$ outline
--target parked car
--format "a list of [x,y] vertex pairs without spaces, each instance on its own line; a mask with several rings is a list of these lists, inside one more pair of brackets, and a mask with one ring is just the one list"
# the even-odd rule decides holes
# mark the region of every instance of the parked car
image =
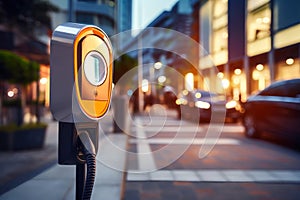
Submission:
[[177,99],[176,94],[174,90],[171,86],[165,86],[163,90],[164,104],[168,107],[166,108],[173,109],[177,109],[176,100]]
[[201,90],[190,91],[185,90],[180,93],[179,98],[175,101],[178,106],[178,110],[180,113],[182,118],[188,119],[192,119],[193,121],[197,120],[200,122],[204,121],[207,122],[223,122],[226,118],[236,122],[240,115],[240,105],[238,101],[231,100],[227,102],[224,95],[219,95],[215,93],[210,92]]
[[244,110],[243,123],[245,127],[245,133],[247,137],[254,138],[259,138],[262,133],[270,133],[284,139],[299,141],[300,137],[300,131],[299,127],[300,121],[300,79],[295,79],[291,80],[287,80],[273,83],[271,85],[255,95],[250,97],[247,101],[244,106]]

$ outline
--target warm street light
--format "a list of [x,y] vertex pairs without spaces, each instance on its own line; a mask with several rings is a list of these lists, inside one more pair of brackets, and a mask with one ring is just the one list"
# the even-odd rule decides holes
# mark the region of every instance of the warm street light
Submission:
[[48,79],[44,77],[40,79],[40,84],[44,85],[47,84],[48,80]]
[[222,85],[224,89],[228,89],[230,84],[229,80],[227,79],[222,79]]
[[236,75],[240,75],[242,73],[241,69],[238,68],[234,70],[234,72]]
[[147,91],[148,93],[149,87],[149,81],[147,79],[143,79],[142,82],[142,91],[146,93]]
[[224,78],[224,73],[222,72],[218,72],[217,77],[221,79]]
[[[155,81],[155,70],[158,70],[162,68],[163,64],[160,62],[156,62],[155,64],[154,62],[153,68],[152,66],[149,70],[149,80],[152,85]],[[151,94],[155,96],[156,94],[156,87],[151,85],[150,91],[151,89]],[[163,77],[159,77],[158,80],[159,83],[164,83],[166,80],[165,81]]]
[[294,63],[294,59],[293,58],[290,58],[286,59],[286,64],[289,65],[293,65]]
[[185,89],[189,91],[192,91],[194,88],[194,77],[193,73],[187,73],[185,76]]
[[161,62],[157,62],[154,64],[154,68],[158,70],[159,69],[162,67],[162,63]]
[[158,82],[162,84],[163,83],[166,81],[166,77],[164,76],[159,76],[158,78]]
[[14,89],[10,89],[7,93],[7,96],[11,98],[18,94],[18,89],[16,88],[12,88]]
[[256,68],[258,71],[262,71],[264,68],[265,67],[261,64],[258,64],[256,67]]
[[8,94],[7,92],[8,97],[12,98],[13,97],[15,93],[11,90],[9,92],[8,90]]

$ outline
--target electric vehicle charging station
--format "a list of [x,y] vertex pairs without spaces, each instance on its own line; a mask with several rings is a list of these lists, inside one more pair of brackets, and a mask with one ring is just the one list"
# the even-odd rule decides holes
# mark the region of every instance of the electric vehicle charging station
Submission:
[[99,125],[98,121],[107,111],[111,102],[112,84],[113,60],[112,47],[109,38],[101,29],[95,26],[75,23],[65,23],[57,27],[54,31],[51,41],[50,64],[50,106],[53,117],[59,122],[58,159],[58,163],[64,165],[76,165],[76,199],[89,199],[91,196],[95,174],[95,159],[98,149]]

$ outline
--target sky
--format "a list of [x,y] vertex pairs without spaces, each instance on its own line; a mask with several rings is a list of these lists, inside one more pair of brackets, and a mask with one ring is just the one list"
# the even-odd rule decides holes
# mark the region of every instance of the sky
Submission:
[[165,10],[169,11],[178,0],[133,0],[133,12],[132,29],[140,29],[144,28],[151,22],[160,14]]

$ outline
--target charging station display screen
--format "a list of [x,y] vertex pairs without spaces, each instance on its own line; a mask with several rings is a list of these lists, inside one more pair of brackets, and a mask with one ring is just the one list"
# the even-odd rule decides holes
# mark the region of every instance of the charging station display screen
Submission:
[[54,118],[59,121],[73,123],[75,122],[74,116],[79,116],[80,120],[87,116],[93,120],[99,119],[106,113],[110,105],[112,88],[113,56],[112,46],[108,37],[101,29],[95,26],[91,25],[72,23],[64,23],[56,28],[53,33],[51,40],[51,52],[50,56],[51,70],[51,82],[50,80],[51,92],[50,104]]
[[100,85],[105,81],[107,73],[107,66],[103,58],[98,51],[92,51],[88,53],[84,61],[83,67],[85,76],[90,83],[95,86],[99,86]]
[[109,70],[107,61],[109,57],[109,53],[108,50],[107,45],[102,39],[97,36],[93,35],[87,35],[79,42],[77,54],[79,59],[78,60],[78,65],[77,63],[79,75],[78,79],[79,89],[81,100],[90,101],[91,104],[96,101],[107,101],[109,98],[108,93],[103,91],[109,91],[110,85],[108,79],[108,70]]

